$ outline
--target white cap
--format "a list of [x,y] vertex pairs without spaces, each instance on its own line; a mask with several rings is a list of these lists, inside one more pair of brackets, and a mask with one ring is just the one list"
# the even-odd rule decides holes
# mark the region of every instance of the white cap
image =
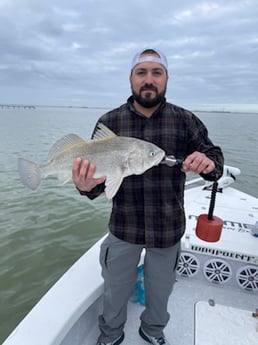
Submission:
[[[155,62],[159,63],[164,66],[167,71],[168,69],[167,59],[166,56],[164,54],[155,48],[146,48],[142,50],[135,55],[132,61],[131,68],[131,70],[138,64],[142,62],[146,62],[150,61],[151,62]],[[147,52],[146,53],[144,52],[148,50],[153,50],[158,56],[155,55]]]

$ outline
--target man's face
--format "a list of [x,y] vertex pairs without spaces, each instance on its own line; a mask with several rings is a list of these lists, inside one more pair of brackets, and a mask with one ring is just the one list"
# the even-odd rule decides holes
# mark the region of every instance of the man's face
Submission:
[[147,62],[142,62],[135,66],[131,74],[130,79],[132,93],[135,101],[145,108],[149,108],[154,107],[160,103],[163,99],[165,95],[166,91],[167,82],[168,78],[166,69],[159,63],[150,61],[145,61]]

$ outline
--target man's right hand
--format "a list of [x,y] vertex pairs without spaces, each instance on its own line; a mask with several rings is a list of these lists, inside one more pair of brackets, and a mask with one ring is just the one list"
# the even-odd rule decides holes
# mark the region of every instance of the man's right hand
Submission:
[[82,160],[81,158],[77,158],[74,162],[72,170],[72,175],[73,181],[76,187],[81,191],[89,192],[95,187],[99,184],[105,182],[106,178],[107,177],[103,176],[99,178],[95,178],[93,177],[96,169],[96,166],[88,161],[89,160]]

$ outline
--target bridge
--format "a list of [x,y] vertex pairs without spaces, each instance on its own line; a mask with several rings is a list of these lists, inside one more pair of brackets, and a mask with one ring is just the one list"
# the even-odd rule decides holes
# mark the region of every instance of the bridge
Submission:
[[36,107],[35,105],[31,105],[17,104],[0,104],[0,109],[28,109],[32,110],[37,108]]

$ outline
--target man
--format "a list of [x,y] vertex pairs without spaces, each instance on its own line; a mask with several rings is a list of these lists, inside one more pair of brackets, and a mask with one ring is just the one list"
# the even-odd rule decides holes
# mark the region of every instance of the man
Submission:
[[[97,345],[119,345],[123,342],[127,310],[127,304],[136,279],[136,270],[142,249],[146,249],[144,262],[145,308],[141,315],[140,336],[150,344],[169,345],[163,331],[169,319],[167,308],[168,299],[172,291],[175,278],[175,271],[180,251],[180,240],[185,230],[184,195],[185,172],[192,171],[199,174],[209,181],[221,176],[223,168],[223,156],[219,147],[213,145],[202,122],[191,112],[166,102],[165,96],[168,77],[167,60],[163,53],[155,49],[146,49],[136,54],[133,60],[130,77],[132,95],[126,103],[102,116],[99,121],[102,122],[118,135],[136,137],[153,143],[165,150],[167,155],[173,155],[184,160],[182,167],[169,167],[164,164],[151,168],[142,175],[135,175],[125,178],[118,192],[113,199],[113,205],[109,225],[109,234],[101,246],[100,260],[104,279],[104,297],[103,312],[99,319],[100,335]],[[78,158],[73,165],[73,180],[80,193],[93,199],[103,192],[105,177],[94,178],[95,166],[89,161]]]

